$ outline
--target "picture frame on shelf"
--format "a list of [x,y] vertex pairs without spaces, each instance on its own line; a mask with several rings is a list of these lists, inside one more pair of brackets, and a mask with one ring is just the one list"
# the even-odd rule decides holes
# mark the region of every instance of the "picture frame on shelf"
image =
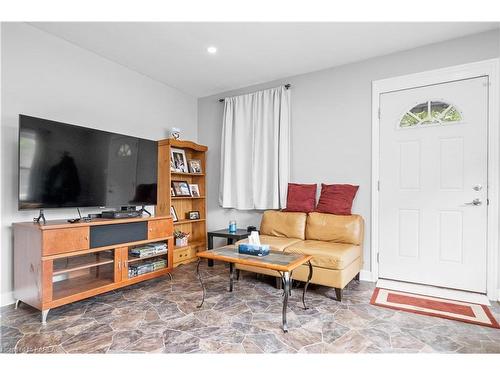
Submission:
[[189,187],[189,183],[187,181],[177,180],[173,180],[171,183],[171,187],[173,188],[175,196],[178,197],[191,197],[191,192]]
[[170,170],[171,172],[175,172],[176,171],[174,159],[173,158],[171,154],[170,159]]
[[189,211],[186,215],[188,220],[199,220],[200,218],[200,212],[198,211]]
[[189,184],[189,187],[191,192],[191,196],[197,198],[201,197],[200,196],[199,188],[198,184]]
[[197,174],[201,174],[203,173],[202,168],[201,160],[197,159],[190,159],[189,162],[189,169],[190,173]]
[[183,149],[177,148],[171,148],[170,150],[171,164],[171,171],[185,173],[189,173],[189,171],[185,152]]
[[173,222],[178,222],[179,220],[174,206],[170,206],[170,214],[173,220]]

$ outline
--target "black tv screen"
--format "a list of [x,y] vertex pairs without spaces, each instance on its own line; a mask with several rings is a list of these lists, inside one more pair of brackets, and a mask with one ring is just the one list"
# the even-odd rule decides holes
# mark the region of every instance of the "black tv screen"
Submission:
[[134,205],[155,205],[157,201],[157,142],[149,140],[52,121],[20,114],[19,119],[19,209],[29,209],[71,207],[116,207]]

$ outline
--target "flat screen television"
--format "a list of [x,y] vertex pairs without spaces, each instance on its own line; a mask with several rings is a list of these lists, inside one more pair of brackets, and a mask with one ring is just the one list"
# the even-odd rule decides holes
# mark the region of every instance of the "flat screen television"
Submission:
[[19,115],[19,165],[18,206],[20,210],[31,209],[73,207],[113,207],[140,205],[155,205],[157,201],[157,142],[149,140],[23,115]]

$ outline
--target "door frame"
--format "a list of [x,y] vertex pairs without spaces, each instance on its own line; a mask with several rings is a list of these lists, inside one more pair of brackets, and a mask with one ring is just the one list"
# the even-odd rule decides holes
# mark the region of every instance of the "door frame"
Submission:
[[500,164],[499,155],[500,142],[499,105],[500,95],[499,90],[500,58],[486,60],[385,79],[372,82],[372,154],[371,203],[371,281],[377,281],[379,274],[378,258],[379,254],[379,188],[380,124],[380,95],[395,91],[484,76],[488,77],[489,84],[488,99],[488,193],[487,222],[487,295],[490,300],[497,300],[500,296],[500,288],[498,284],[499,254],[499,197],[500,176],[499,171]]

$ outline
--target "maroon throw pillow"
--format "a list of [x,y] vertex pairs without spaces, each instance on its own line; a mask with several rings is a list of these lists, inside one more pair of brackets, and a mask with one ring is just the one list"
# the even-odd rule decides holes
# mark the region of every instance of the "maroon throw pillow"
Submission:
[[303,212],[308,213],[314,211],[316,200],[316,194],[317,184],[304,184],[288,183],[287,203],[287,207],[282,211],[291,212]]
[[330,185],[322,184],[321,194],[316,209],[317,212],[334,214],[339,215],[350,215],[353,201],[359,187],[354,185],[344,184],[336,184]]

